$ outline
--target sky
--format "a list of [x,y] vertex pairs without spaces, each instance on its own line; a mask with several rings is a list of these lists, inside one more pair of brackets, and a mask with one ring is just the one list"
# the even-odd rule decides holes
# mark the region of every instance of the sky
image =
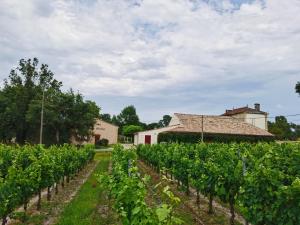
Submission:
[[[55,78],[63,82],[65,91],[71,88],[82,93],[86,99],[95,101],[101,108],[102,113],[118,114],[125,106],[133,104],[136,108],[141,121],[148,123],[158,121],[165,114],[172,114],[176,112],[197,114],[220,115],[227,109],[260,103],[262,110],[268,112],[271,116],[296,114],[300,113],[300,98],[295,92],[295,83],[300,80],[300,0],[115,0],[54,0],[50,1],[38,0],[0,0],[0,82],[7,77],[11,69],[16,67],[19,60],[37,57],[41,63],[46,63],[55,74]],[[300,123],[300,117],[289,117],[290,121]]]

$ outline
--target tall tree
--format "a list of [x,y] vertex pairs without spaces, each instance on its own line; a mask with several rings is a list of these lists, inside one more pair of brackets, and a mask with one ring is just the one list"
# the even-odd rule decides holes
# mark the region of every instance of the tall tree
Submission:
[[148,129],[146,130],[149,130],[156,129],[160,127],[160,124],[158,123],[154,123],[156,122],[148,124],[146,128]]
[[296,93],[298,93],[300,96],[300,81],[298,82],[297,83],[295,87]]
[[161,127],[167,127],[169,124],[172,118],[170,115],[164,115],[162,120],[159,121],[160,128]]
[[268,123],[269,131],[270,132],[276,136],[276,138],[280,139],[281,140],[287,139],[291,139],[293,135],[291,128],[291,126],[288,122],[286,118],[287,117],[282,116],[279,116],[275,117],[275,122],[270,122]]
[[112,121],[111,115],[107,113],[103,114],[101,114],[100,117],[103,121],[105,121],[109,123],[113,122]]
[[54,90],[59,91],[62,84],[53,78],[53,73],[49,70],[47,64],[42,64],[38,69],[38,59],[34,58],[33,60],[29,59],[27,60],[21,59],[19,62],[19,66],[15,69],[11,70],[10,74],[7,80],[4,81],[4,87],[2,91],[2,98],[5,98],[7,103],[5,108],[3,111],[4,121],[8,119],[10,126],[6,130],[10,133],[14,133],[16,138],[16,142],[23,144],[28,136],[30,126],[26,120],[26,114],[28,110],[30,103],[34,100],[40,99],[43,91]]
[[95,119],[99,116],[99,109],[94,102],[84,101],[82,95],[78,94],[74,94],[72,90],[64,94],[60,89],[63,84],[54,79],[54,74],[49,70],[47,65],[43,64],[38,69],[38,59],[28,60],[22,59],[16,69],[11,71],[8,80],[5,80],[4,90],[0,90],[0,115],[2,119],[0,121],[0,137],[2,141],[8,141],[16,136],[16,142],[22,144],[26,141],[34,143],[38,143],[38,137],[40,125],[42,99],[43,91],[45,96],[44,119],[44,136],[48,137],[43,139],[49,144],[54,143],[58,143],[69,142],[71,136],[81,139],[85,139],[89,135]]
[[140,125],[139,117],[138,116],[136,112],[136,108],[132,105],[125,107],[117,117],[117,119],[119,123],[121,126],[130,125]]

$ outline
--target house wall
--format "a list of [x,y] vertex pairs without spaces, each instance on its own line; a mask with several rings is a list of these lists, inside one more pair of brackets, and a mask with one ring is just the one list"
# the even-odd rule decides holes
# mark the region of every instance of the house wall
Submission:
[[89,141],[94,144],[95,142],[95,135],[100,135],[100,139],[107,139],[109,140],[109,144],[116,144],[118,141],[118,127],[109,123],[106,122],[98,119],[95,124],[93,132],[94,134],[92,138],[93,139]]
[[238,119],[243,122],[246,122],[246,114],[245,113],[241,113],[241,114],[232,115],[231,117]]
[[170,130],[171,129],[176,128],[173,126],[171,127],[166,127],[158,129],[157,129],[146,131],[139,132],[134,135],[134,145],[143,144],[145,144],[145,136],[147,135],[151,135],[151,144],[157,144],[158,142],[158,137],[159,133]]
[[246,114],[245,122],[246,120],[246,122],[255,126],[262,129],[267,130],[268,130],[267,127],[267,115],[261,114]]
[[261,129],[268,130],[267,125],[267,116],[263,114],[256,114],[244,113],[240,113],[242,114],[238,114],[231,116],[238,119],[239,119],[244,122],[248,123],[257,127]]
[[109,123],[106,122],[99,119],[97,119],[92,132],[93,132],[92,136],[91,137],[88,141],[80,142],[76,141],[74,137],[71,138],[71,142],[74,144],[95,144],[95,135],[100,135],[100,139],[108,139],[110,145],[111,144],[116,144],[118,141],[118,127]]

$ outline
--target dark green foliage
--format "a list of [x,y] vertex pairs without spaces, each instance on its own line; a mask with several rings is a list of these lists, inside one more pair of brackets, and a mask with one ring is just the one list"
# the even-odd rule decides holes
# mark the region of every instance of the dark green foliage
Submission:
[[161,119],[158,123],[160,127],[167,127],[169,124],[172,118],[170,115],[164,115],[162,121]]
[[84,100],[81,94],[76,94],[71,90],[65,93],[61,91],[62,83],[54,79],[54,75],[50,70],[46,64],[39,65],[38,61],[35,57],[34,59],[20,60],[19,65],[16,69],[12,70],[7,80],[5,80],[3,90],[0,89],[0,141],[10,143],[14,137],[17,143],[22,144],[26,142],[34,143],[38,143],[39,137],[41,110],[43,90],[45,94],[44,115],[44,136],[48,138],[44,138],[46,144],[59,143],[65,143],[70,141],[70,137],[73,136],[78,140],[86,140],[90,134],[90,129],[93,127],[95,118],[99,117],[99,107],[93,102]]
[[117,117],[118,122],[120,126],[131,125],[139,125],[140,123],[139,118],[136,112],[136,108],[132,105],[125,107]]
[[123,134],[126,136],[133,137],[134,133],[142,131],[144,129],[140,126],[136,125],[126,125],[128,126],[124,126],[123,129]]
[[34,146],[26,145],[22,147],[16,146],[12,147],[3,145],[0,145],[0,161],[4,166],[1,167],[0,186],[0,217],[5,225],[6,218],[13,212],[13,210],[22,205],[24,206],[25,212],[30,198],[39,193],[39,197],[37,206],[40,210],[41,197],[40,194],[43,189],[48,188],[48,195],[51,186],[56,185],[66,177],[67,180],[78,173],[87,163],[93,159],[95,153],[92,146],[85,146],[84,148],[78,149],[73,146],[65,145],[61,147],[53,146],[47,149],[40,145]]
[[[207,196],[211,201],[215,196],[225,203],[229,203],[231,215],[230,223],[234,224],[235,211],[234,207],[238,205],[242,214],[247,221],[254,225],[285,225],[289,224],[293,225],[300,224],[300,216],[299,212],[300,202],[300,166],[300,144],[294,144],[260,143],[255,144],[243,143],[222,144],[218,143],[208,144],[202,143],[200,144],[170,144],[148,145],[138,145],[137,150],[139,157],[159,170],[167,171],[173,177],[180,181],[187,190],[191,183],[197,191]],[[211,203],[208,212],[212,213],[212,205]]]
[[109,143],[109,140],[104,138],[102,139],[97,142],[96,142],[95,146],[98,147],[107,147]]
[[[296,140],[300,135],[298,134],[299,130],[299,127],[295,124],[289,123],[286,118],[287,117],[282,116],[279,116],[275,117],[275,122],[268,122],[268,128],[269,132],[270,132],[276,136],[276,139],[283,140]],[[292,129],[293,127],[294,129],[294,130]]]
[[295,85],[296,94],[297,92],[300,96],[300,82],[297,82],[296,87]]
[[110,114],[106,113],[105,114],[101,114],[100,117],[101,120],[106,121],[104,122],[112,123],[112,119]]
[[[222,143],[239,142],[250,142],[269,141],[273,141],[274,139],[273,137],[251,136],[240,136],[234,135],[212,134],[204,134],[204,142],[218,142]],[[164,133],[160,133],[158,136],[158,141],[159,143],[164,142],[170,143],[174,142],[183,143],[197,143],[201,141],[201,133],[188,133],[170,132],[166,132]]]

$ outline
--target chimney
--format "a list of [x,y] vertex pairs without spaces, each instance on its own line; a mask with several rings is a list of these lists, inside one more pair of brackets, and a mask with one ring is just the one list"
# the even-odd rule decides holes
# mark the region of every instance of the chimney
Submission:
[[255,103],[254,106],[254,108],[258,111],[260,111],[260,104],[259,103]]

